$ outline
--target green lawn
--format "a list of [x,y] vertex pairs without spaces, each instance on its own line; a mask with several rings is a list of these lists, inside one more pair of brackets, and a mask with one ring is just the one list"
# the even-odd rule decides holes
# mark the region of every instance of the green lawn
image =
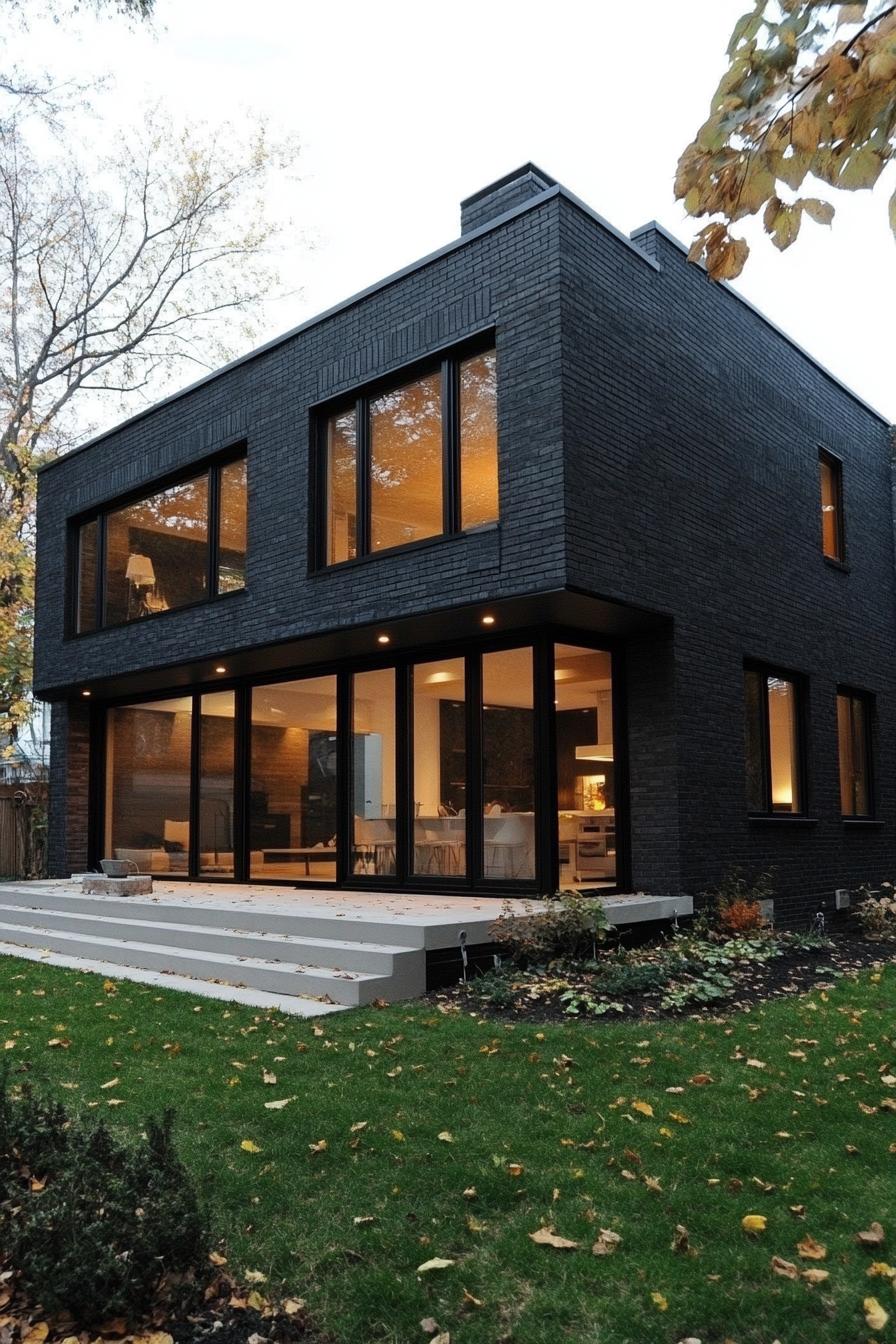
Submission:
[[[316,1320],[342,1344],[423,1343],[420,1319],[433,1316],[456,1344],[542,1344],[566,1339],[585,1344],[682,1340],[829,1344],[896,1337],[894,1281],[865,1274],[873,1259],[896,1258],[896,1112],[879,1108],[882,1098],[896,1098],[896,966],[726,1020],[652,1025],[573,1024],[556,1027],[504,1026],[415,1004],[302,1021],[79,973],[4,958],[0,964],[0,1020],[13,1074],[136,1130],[146,1114],[172,1104],[178,1110],[181,1153],[195,1174],[235,1265],[269,1274],[270,1287],[305,1297]],[[830,1271],[820,1287],[774,1275],[771,1256]],[[543,1224],[582,1245],[577,1251],[538,1246],[528,1236]],[[877,1334],[865,1325],[862,1301],[873,1294],[894,1318]],[[874,1219],[884,1224],[889,1240],[872,1255],[853,1241]],[[825,1261],[799,1260],[795,1244],[807,1233],[828,1248]],[[603,1227],[623,1238],[615,1256],[597,1258],[590,1250]],[[766,1232],[750,1238],[740,1225],[745,1214],[766,1215]],[[687,1226],[694,1255],[671,1249],[677,1223]],[[418,1276],[417,1267],[436,1256],[455,1265]],[[264,1105],[292,1097],[281,1110]]]

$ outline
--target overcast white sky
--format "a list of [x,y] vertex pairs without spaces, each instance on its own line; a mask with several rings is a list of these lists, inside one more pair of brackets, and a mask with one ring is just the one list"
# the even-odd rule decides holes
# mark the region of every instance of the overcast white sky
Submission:
[[[275,335],[453,238],[459,231],[459,200],[530,158],[626,232],[654,217],[685,241],[695,229],[671,196],[677,157],[703,119],[724,65],[724,47],[746,0],[691,0],[685,8],[665,0],[639,0],[638,5],[574,0],[453,0],[449,6],[394,0],[313,4],[296,0],[158,0],[154,32],[132,31],[110,19],[85,23],[78,38],[68,29],[42,27],[32,34],[28,49],[61,73],[113,73],[118,85],[106,98],[103,124],[109,134],[146,99],[160,99],[187,119],[238,118],[248,106],[267,113],[275,131],[295,133],[303,144],[299,183],[287,183],[273,207],[297,220],[296,244],[283,265],[285,285],[303,293],[268,306],[264,336]],[[803,238],[784,255],[760,239],[739,287],[748,298],[877,408],[896,420],[892,320],[896,283],[896,246],[886,221],[886,197],[896,184],[888,175],[875,196],[839,197],[832,231],[805,221]]]

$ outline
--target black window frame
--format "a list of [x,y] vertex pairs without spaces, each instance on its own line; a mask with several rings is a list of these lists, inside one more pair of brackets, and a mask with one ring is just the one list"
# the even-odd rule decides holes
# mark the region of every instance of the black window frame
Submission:
[[[310,571],[333,570],[435,543],[442,540],[497,526],[500,518],[500,452],[499,458],[498,518],[466,529],[462,527],[460,367],[466,360],[493,350],[497,356],[496,332],[492,328],[460,344],[456,344],[391,372],[346,394],[314,406],[311,411],[312,470],[309,474],[310,490],[309,517],[312,521],[309,552]],[[438,372],[441,378],[442,481],[442,530],[438,533],[390,547],[371,549],[371,454],[370,405],[376,398]],[[352,409],[355,413],[356,555],[332,562],[328,559],[328,425],[332,418]],[[498,418],[496,373],[496,437]]]
[[[201,698],[213,692],[235,691],[234,820],[234,875],[200,874],[197,845],[191,844],[187,873],[166,873],[166,880],[223,884],[262,881],[250,875],[249,803],[251,790],[251,694],[255,687],[330,675],[337,677],[338,811],[336,882],[327,890],[373,890],[468,895],[555,892],[559,878],[554,659],[556,643],[568,643],[609,653],[612,660],[614,741],[617,745],[616,806],[617,873],[614,886],[604,889],[607,895],[631,889],[627,708],[625,703],[624,646],[619,639],[559,624],[520,627],[502,634],[424,644],[400,650],[317,662],[283,669],[222,678],[214,683],[196,682],[177,688],[111,697],[91,702],[88,864],[97,866],[106,853],[108,715],[115,708],[191,697],[191,841],[198,836],[198,793],[200,777]],[[535,774],[535,875],[531,878],[486,878],[482,870],[482,659],[488,652],[529,647],[533,653],[535,759],[542,764]],[[465,658],[467,819],[467,872],[453,877],[411,873],[414,822],[412,669],[421,663],[454,658]],[[397,819],[396,873],[392,875],[359,875],[354,872],[352,784],[352,686],[355,673],[382,668],[395,668],[396,781]],[[302,889],[320,889],[319,879],[296,877],[263,879],[266,884]]]
[[[248,447],[244,442],[230,447],[211,457],[145,483],[89,511],[68,519],[68,595],[66,603],[66,638],[81,638],[106,630],[138,625],[145,621],[185,611],[246,592],[248,585],[248,527],[246,557],[247,581],[243,587],[219,592],[221,472],[235,462],[245,461],[247,470],[246,491],[247,521],[248,517]],[[208,515],[207,520],[206,597],[158,612],[148,613],[127,621],[105,621],[107,518],[123,509],[183,484],[203,478],[207,478]],[[82,529],[92,522],[96,524],[94,623],[89,629],[79,629],[81,609],[80,592],[80,551]]]
[[[844,505],[843,460],[826,448],[818,447],[819,482],[820,536],[822,557],[829,564],[842,567],[846,565],[846,547]],[[824,548],[824,523],[823,504],[821,498],[821,489],[820,470],[822,466],[828,467],[832,473],[835,488],[836,510],[836,538],[837,554],[829,555]]]
[[[839,712],[837,716],[837,739],[838,795],[840,799],[840,816],[843,821],[866,821],[875,820],[877,815],[876,806],[877,797],[875,767],[875,744],[876,698],[873,693],[848,685],[837,684],[835,704],[842,696],[850,700],[850,726],[853,731],[853,706],[857,701],[862,703],[864,710],[864,741],[867,781],[868,810],[864,812],[844,812],[842,806],[841,755],[840,751]],[[853,785],[853,798],[855,790]]]
[[[747,710],[746,679],[749,674],[758,675],[760,688],[759,741],[761,754],[763,807],[759,811],[751,807],[747,797],[748,817],[759,820],[805,820],[808,816],[808,690],[806,677],[798,672],[753,660],[745,660],[743,667],[745,750],[746,754]],[[795,765],[798,807],[794,810],[773,809],[772,790],[768,687],[769,678],[782,681],[793,685],[796,741]]]

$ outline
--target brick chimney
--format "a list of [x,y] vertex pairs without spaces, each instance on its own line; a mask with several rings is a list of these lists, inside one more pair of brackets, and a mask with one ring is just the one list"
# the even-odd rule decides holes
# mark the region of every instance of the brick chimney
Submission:
[[536,166],[529,162],[478,191],[461,202],[461,234],[464,235],[486,224],[506,212],[556,185],[556,181]]

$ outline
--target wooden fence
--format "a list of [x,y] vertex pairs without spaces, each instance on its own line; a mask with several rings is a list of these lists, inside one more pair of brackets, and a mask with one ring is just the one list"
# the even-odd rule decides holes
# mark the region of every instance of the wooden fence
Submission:
[[46,816],[47,798],[45,786],[33,785],[25,786],[1,786],[0,791],[0,879],[43,877],[46,872]]

